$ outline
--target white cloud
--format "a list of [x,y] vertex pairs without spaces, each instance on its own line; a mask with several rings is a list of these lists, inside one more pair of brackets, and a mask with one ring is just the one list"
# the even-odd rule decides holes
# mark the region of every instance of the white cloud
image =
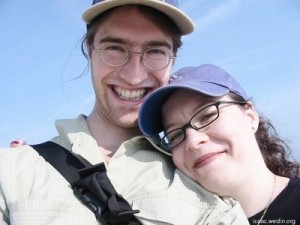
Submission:
[[194,21],[202,28],[202,29],[218,21],[223,20],[229,17],[237,11],[240,7],[244,5],[245,1],[246,0],[228,0],[230,1],[223,2],[210,10],[205,14]]

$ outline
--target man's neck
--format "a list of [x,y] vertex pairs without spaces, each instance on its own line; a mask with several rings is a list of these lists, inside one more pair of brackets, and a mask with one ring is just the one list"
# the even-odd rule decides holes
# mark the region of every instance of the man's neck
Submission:
[[131,129],[127,128],[124,128],[117,126],[111,122],[104,120],[96,114],[95,113],[91,113],[87,118],[87,123],[92,136],[96,140],[100,150],[106,162],[108,162],[113,155],[118,149],[122,143],[139,134],[140,133],[138,127],[136,128]]

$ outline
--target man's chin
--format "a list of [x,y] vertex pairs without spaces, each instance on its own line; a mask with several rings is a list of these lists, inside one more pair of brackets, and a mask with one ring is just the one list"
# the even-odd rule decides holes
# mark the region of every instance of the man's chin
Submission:
[[127,118],[121,118],[118,123],[120,127],[123,127],[125,129],[138,129],[138,121],[137,119]]

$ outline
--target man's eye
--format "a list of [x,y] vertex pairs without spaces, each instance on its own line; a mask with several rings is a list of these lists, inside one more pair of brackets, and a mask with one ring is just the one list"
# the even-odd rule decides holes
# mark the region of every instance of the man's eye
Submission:
[[166,53],[164,50],[156,48],[152,48],[154,49],[149,49],[147,52],[147,53],[152,54],[160,54],[165,55]]
[[105,47],[105,50],[110,51],[118,51],[122,52],[126,51],[124,48],[124,47],[117,45],[112,45]]
[[145,52],[146,56],[147,56],[151,58],[165,58],[167,55],[166,51],[162,49],[156,48],[152,48],[154,49],[150,49]]

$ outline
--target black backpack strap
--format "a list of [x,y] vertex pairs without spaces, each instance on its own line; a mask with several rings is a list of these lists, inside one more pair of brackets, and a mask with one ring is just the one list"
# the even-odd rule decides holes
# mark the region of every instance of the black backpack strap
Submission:
[[72,186],[74,194],[95,214],[97,219],[104,225],[142,225],[134,216],[134,214],[139,212],[139,210],[133,210],[128,202],[120,195],[116,191],[110,181],[106,173],[106,169],[104,163],[88,166],[84,165],[78,158],[69,151],[56,143],[48,141],[44,143],[35,145],[31,145],[37,152],[59,172],[60,172]]
[[82,169],[86,167],[80,160],[69,151],[63,147],[53,142],[50,141],[35,145],[31,145],[39,154],[59,172],[63,175],[66,180],[71,184],[80,179],[78,172],[79,169]]

